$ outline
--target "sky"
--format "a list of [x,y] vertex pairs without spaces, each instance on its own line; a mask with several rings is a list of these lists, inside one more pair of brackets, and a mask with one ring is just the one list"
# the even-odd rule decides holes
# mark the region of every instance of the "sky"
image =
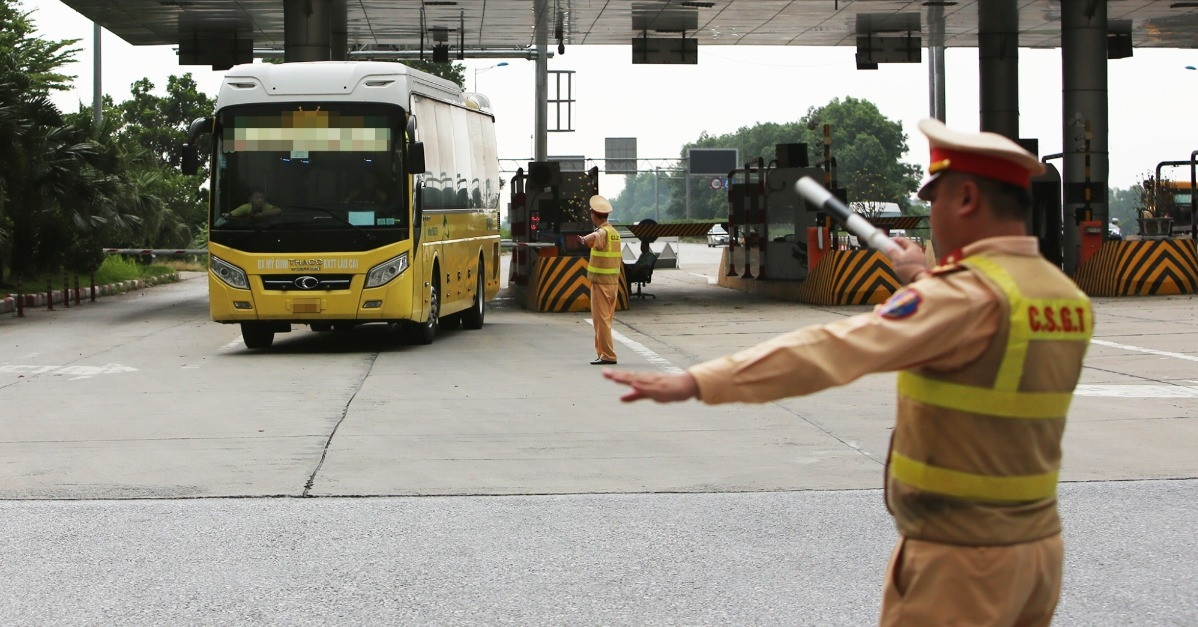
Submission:
[[[794,47],[700,46],[697,65],[632,65],[629,46],[566,46],[566,53],[550,59],[548,69],[572,71],[574,104],[571,119],[573,131],[548,133],[548,154],[602,159],[607,137],[636,137],[639,159],[677,159],[681,146],[702,134],[719,135],[764,122],[789,123],[836,98],[852,97],[872,101],[886,118],[901,123],[908,138],[906,162],[925,167],[928,147],[916,124],[929,115],[927,51],[921,64],[884,64],[876,71],[856,71],[853,47]],[[1136,48],[1131,58],[1108,61],[1109,135],[1109,186],[1127,188],[1143,179],[1162,160],[1187,160],[1198,147],[1198,124],[1193,103],[1198,102],[1198,69],[1198,50]],[[535,62],[522,59],[464,60],[466,88],[486,94],[492,102],[502,168],[511,169],[533,157]],[[102,30],[101,86],[117,103],[129,97],[131,83],[147,76],[163,94],[168,76],[191,72],[201,91],[215,98],[223,74],[204,66],[179,66],[173,46],[133,46]],[[1062,152],[1061,50],[1020,49],[1020,136],[1039,139],[1041,155]],[[91,107],[93,78],[93,24],[59,0],[23,0],[42,36],[51,39],[79,39],[77,61],[65,70],[76,77],[73,90],[52,96],[59,107],[73,112],[80,104]],[[951,128],[978,131],[978,64],[976,48],[951,48],[946,51],[946,122]],[[623,186],[623,175],[602,175],[599,192],[614,197]],[[551,107],[549,128],[557,124]],[[641,162],[643,169],[664,163]],[[1175,177],[1189,176],[1179,168]],[[742,162],[755,155],[740,155]]]

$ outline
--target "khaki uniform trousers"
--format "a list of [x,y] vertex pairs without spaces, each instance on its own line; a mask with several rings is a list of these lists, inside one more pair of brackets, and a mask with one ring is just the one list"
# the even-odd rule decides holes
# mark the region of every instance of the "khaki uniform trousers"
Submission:
[[893,551],[887,571],[880,622],[881,626],[935,625],[1046,626],[1050,624],[1060,595],[1063,566],[1063,542],[1059,534],[1041,540],[1007,546],[962,546],[900,538]]
[[597,357],[602,360],[615,362],[617,358],[614,348],[611,326],[614,319],[618,289],[618,284],[591,283],[591,310],[595,336],[595,346]]

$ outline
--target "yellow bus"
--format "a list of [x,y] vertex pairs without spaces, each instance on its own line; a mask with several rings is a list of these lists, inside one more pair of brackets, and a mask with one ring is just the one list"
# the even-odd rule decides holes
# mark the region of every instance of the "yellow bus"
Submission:
[[499,220],[500,178],[492,112],[485,96],[462,93],[456,84],[395,62],[319,62],[239,65],[226,71],[212,117],[193,123],[184,159],[184,171],[196,171],[195,140],[206,132],[212,139],[209,236],[209,285],[211,318],[218,323],[239,324],[245,345],[252,349],[270,347],[276,334],[303,324],[321,332],[373,321],[401,326],[415,343],[431,344],[440,326],[452,323],[478,330],[484,323],[485,303],[499,291]]

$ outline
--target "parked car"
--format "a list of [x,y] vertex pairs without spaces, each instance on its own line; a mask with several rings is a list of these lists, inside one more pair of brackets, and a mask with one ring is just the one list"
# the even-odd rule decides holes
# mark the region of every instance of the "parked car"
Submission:
[[707,235],[707,243],[709,247],[714,247],[727,245],[729,241],[729,235],[725,229],[720,225],[716,223],[709,231]]

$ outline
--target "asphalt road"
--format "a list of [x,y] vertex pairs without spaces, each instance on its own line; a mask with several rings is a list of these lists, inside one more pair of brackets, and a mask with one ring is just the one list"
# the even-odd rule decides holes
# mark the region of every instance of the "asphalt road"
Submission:
[[[432,346],[404,346],[378,327],[324,334],[298,328],[265,352],[245,350],[237,328],[208,321],[205,280],[190,275],[182,281],[71,308],[0,317],[0,509],[7,525],[0,549],[0,621],[8,624],[327,623],[548,624],[771,624],[860,625],[876,622],[883,570],[895,535],[878,490],[892,416],[893,375],[879,375],[812,396],[755,406],[625,405],[591,365],[591,332],[586,315],[523,312],[504,296],[490,305],[484,329],[446,331]],[[1193,532],[1198,513],[1197,324],[1191,297],[1098,300],[1096,338],[1070,418],[1061,496],[1067,551],[1065,587],[1057,625],[1198,625],[1198,549]],[[861,308],[814,308],[749,296],[713,285],[719,251],[683,244],[679,269],[657,270],[650,290],[658,295],[616,315],[621,368],[672,369],[722,354],[797,326],[857,313]]]

